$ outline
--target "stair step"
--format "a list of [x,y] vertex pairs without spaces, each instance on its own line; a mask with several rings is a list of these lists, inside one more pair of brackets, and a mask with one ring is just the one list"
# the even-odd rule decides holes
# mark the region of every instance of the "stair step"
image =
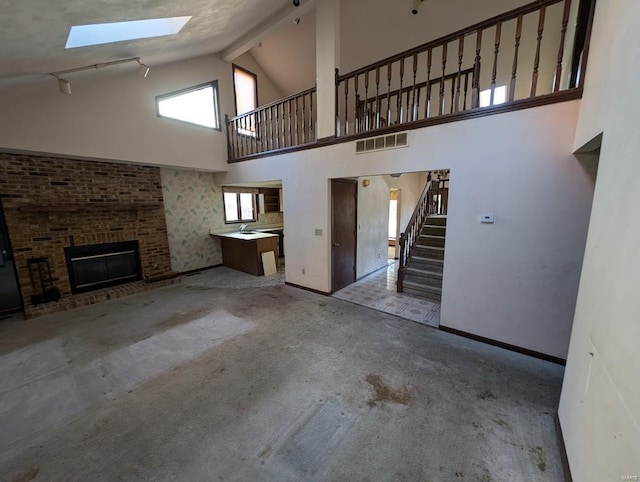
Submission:
[[421,234],[424,235],[428,235],[445,236],[446,234],[446,227],[444,226],[424,224],[421,230]]
[[441,283],[443,274],[442,272],[433,271],[422,269],[417,268],[409,266],[406,270],[406,273],[425,278],[431,278],[439,280]]
[[434,247],[439,247],[444,248],[445,242],[445,236],[441,236],[428,234],[419,234],[419,245]]
[[439,287],[427,286],[417,283],[408,281],[404,281],[403,286],[404,292],[411,294],[429,299],[435,301],[440,302],[441,298],[442,289]]
[[425,223],[426,224],[431,225],[446,226],[447,221],[447,217],[445,216],[431,216],[429,217],[428,217]]
[[444,247],[430,246],[419,244],[415,246],[414,254],[415,254],[421,257],[433,259],[437,259],[442,260],[444,257]]
[[419,269],[423,269],[437,272],[442,273],[443,269],[443,259],[437,259],[429,258],[417,255],[412,256],[408,266]]

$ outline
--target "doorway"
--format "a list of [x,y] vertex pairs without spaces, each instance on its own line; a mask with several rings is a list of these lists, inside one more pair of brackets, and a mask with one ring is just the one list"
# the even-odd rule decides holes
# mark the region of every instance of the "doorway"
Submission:
[[400,229],[400,189],[390,189],[389,210],[388,237],[388,259],[397,259],[397,255],[398,241]]
[[338,179],[331,181],[332,243],[332,292],[335,292],[347,286],[355,281],[356,273],[357,205],[357,181]]
[[22,301],[17,280],[13,256],[8,235],[8,230],[5,221],[1,200],[0,198],[0,316],[22,311]]

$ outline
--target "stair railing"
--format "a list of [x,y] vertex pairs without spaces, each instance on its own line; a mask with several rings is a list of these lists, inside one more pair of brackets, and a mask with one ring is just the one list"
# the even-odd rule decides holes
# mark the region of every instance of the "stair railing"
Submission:
[[433,204],[432,181],[428,181],[422,193],[414,211],[405,229],[401,234],[399,240],[400,249],[399,258],[399,264],[397,280],[397,292],[402,293],[405,271],[418,240],[424,223],[433,210]]

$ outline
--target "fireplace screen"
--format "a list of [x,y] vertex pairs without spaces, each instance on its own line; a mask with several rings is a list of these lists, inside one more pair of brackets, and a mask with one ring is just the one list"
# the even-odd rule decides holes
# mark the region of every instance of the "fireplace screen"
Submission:
[[141,278],[141,274],[138,244],[137,240],[124,242],[84,246],[77,246],[65,248],[65,254],[72,293],[79,293],[138,280]]

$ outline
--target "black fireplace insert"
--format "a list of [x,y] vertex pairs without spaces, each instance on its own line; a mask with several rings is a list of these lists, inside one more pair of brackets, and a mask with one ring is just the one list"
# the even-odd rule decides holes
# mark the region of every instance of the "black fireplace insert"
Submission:
[[132,241],[81,246],[65,247],[65,256],[68,270],[72,293],[80,293],[134,281],[141,279],[141,271],[138,242]]

